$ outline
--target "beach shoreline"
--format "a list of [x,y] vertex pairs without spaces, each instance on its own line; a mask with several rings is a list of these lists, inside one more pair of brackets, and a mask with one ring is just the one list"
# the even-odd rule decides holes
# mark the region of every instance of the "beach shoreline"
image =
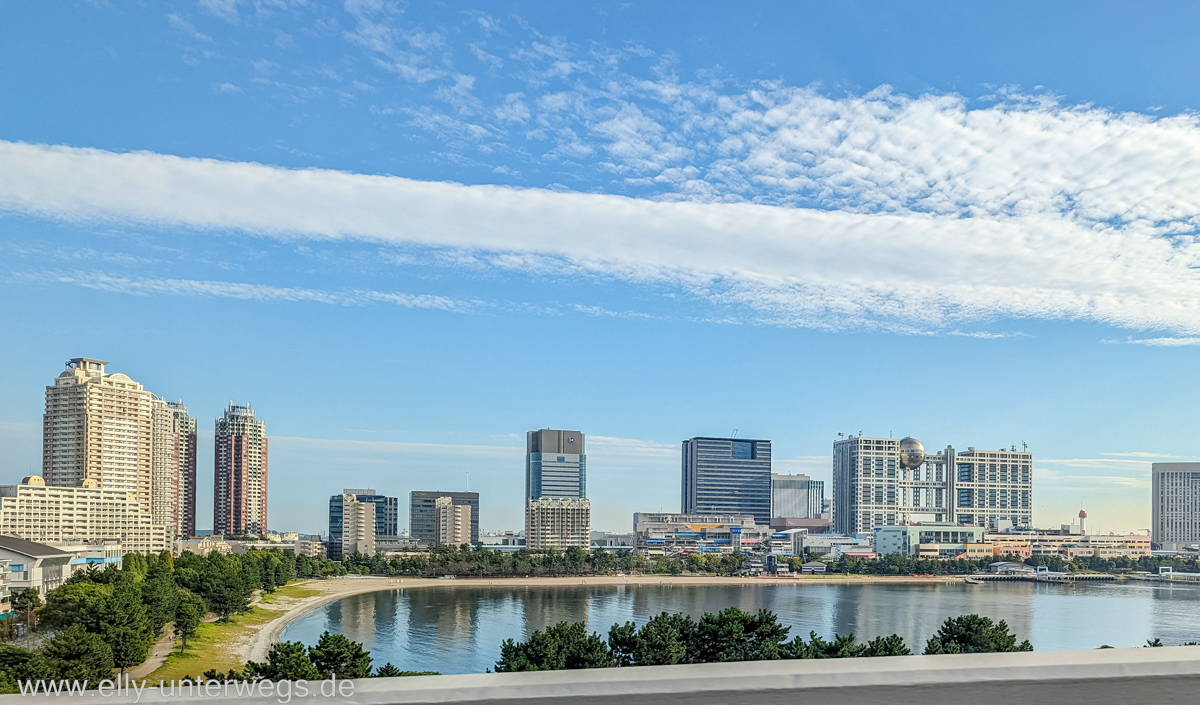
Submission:
[[827,574],[796,577],[775,577],[761,578],[722,576],[621,575],[506,578],[502,577],[481,578],[467,577],[453,579],[373,576],[363,577],[352,576],[305,581],[295,584],[321,593],[289,602],[278,617],[255,628],[254,634],[239,646],[239,655],[242,661],[265,661],[270,650],[290,624],[324,605],[353,595],[392,590],[461,588],[525,588],[615,586],[721,586],[794,585],[799,586],[829,584],[943,584],[963,581],[961,574],[930,577],[898,576],[851,576]]

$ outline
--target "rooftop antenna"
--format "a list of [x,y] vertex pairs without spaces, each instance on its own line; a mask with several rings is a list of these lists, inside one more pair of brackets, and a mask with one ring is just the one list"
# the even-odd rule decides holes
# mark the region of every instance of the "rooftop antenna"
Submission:
[[731,436],[731,438],[736,438],[739,429],[735,428],[732,433]]
[[1026,442],[1022,441],[1023,450],[1027,452],[1028,448],[1028,444]]
[[466,479],[466,491],[468,492],[470,491],[469,482],[469,471],[465,473]]
[[844,438],[845,434],[843,432],[839,432],[837,435],[840,437],[838,438]]

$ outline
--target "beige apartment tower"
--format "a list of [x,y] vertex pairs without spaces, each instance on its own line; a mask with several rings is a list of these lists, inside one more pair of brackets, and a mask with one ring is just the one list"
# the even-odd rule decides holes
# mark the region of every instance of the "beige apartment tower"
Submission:
[[586,499],[556,498],[544,498],[527,500],[526,531],[526,546],[530,549],[581,547],[586,550],[590,545],[590,501]]
[[357,553],[373,557],[376,552],[376,504],[372,502],[360,502],[355,494],[343,494],[342,499],[342,512],[341,557]]
[[453,497],[443,496],[435,500],[434,507],[435,544],[459,546],[465,544],[471,544],[472,534],[472,517],[471,506],[466,504],[454,504]]
[[74,358],[67,362],[67,367],[46,390],[46,404],[43,427],[43,476],[48,486],[81,487],[85,480],[93,480],[99,488],[133,493],[143,510],[149,514],[152,502],[153,424],[152,394],[126,375],[106,373],[107,362],[88,358]]

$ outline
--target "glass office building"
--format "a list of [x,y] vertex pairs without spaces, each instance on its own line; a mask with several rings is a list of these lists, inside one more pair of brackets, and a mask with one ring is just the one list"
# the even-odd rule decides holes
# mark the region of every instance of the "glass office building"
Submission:
[[753,516],[757,524],[769,525],[771,516],[771,442],[766,440],[696,437],[682,442],[682,514],[744,514]]

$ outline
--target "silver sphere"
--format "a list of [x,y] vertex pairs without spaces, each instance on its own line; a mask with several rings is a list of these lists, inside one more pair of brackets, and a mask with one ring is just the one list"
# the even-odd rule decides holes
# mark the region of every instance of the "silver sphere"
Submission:
[[900,464],[902,468],[913,469],[920,467],[925,461],[925,450],[923,444],[914,438],[910,437],[906,437],[900,440],[899,445]]

